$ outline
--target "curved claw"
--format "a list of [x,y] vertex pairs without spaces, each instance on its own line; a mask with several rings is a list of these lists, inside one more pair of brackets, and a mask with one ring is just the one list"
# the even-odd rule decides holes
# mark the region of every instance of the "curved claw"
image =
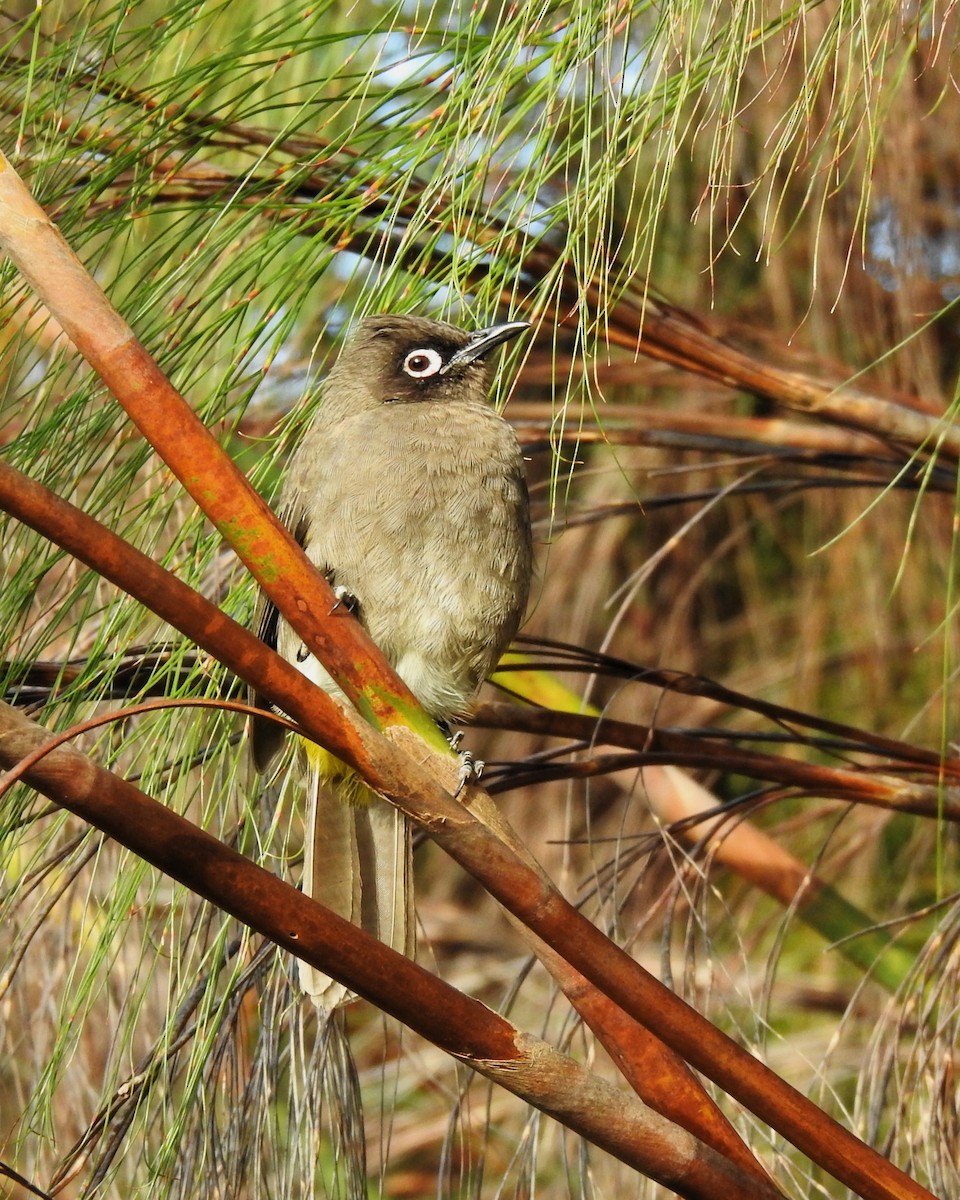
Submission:
[[332,611],[342,606],[350,613],[354,615],[359,611],[359,601],[356,595],[343,585],[333,585],[332,590],[336,599]]
[[483,760],[477,760],[470,751],[459,751],[460,765],[458,775],[458,785],[455,795],[456,799],[468,784],[478,782],[482,774],[485,764]]

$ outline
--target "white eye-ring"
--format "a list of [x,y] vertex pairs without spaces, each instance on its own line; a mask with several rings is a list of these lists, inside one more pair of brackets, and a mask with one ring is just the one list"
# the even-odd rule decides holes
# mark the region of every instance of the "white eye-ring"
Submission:
[[403,361],[403,370],[410,377],[419,379],[436,375],[440,370],[443,364],[441,356],[437,351],[431,348],[421,348],[409,352]]

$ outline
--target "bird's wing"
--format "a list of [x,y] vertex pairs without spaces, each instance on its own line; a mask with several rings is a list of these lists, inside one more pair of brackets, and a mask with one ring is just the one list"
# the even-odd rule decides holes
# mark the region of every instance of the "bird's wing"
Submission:
[[[252,717],[249,730],[252,760],[257,771],[263,773],[267,771],[271,763],[282,747],[285,734],[284,729],[271,720]],[[280,614],[275,605],[261,592],[258,598],[254,614],[253,627],[259,639],[273,650],[278,650]],[[302,548],[306,537],[306,521],[299,504],[287,502],[278,512],[278,519],[293,532],[296,541]],[[277,711],[271,702],[251,688],[248,699],[254,706],[266,712]]]

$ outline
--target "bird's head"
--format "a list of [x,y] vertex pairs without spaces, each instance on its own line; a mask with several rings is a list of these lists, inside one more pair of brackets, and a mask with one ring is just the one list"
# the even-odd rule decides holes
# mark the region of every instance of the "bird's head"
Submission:
[[488,356],[495,348],[529,328],[528,322],[512,321],[470,333],[449,323],[408,315],[377,315],[363,319],[343,348],[326,382],[326,403],[350,402],[350,407],[429,402],[484,402],[489,391],[491,372]]

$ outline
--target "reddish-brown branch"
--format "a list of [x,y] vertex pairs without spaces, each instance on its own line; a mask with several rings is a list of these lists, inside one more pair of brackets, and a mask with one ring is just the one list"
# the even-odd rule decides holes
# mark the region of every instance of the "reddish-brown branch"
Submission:
[[292,718],[321,732],[320,743],[362,771],[364,754],[358,721],[348,722],[343,709],[291,665],[272,652],[263,642],[155,562],[79,510],[7,464],[0,462],[0,507],[88,565],[215,656],[236,675],[275,699]]
[[[640,724],[502,703],[486,702],[474,705],[470,721],[482,726],[577,739],[593,747],[605,744],[636,747],[636,754],[605,756],[592,751],[575,764],[561,763],[543,767],[544,773],[580,778],[651,764],[669,764],[739,773],[761,781],[783,784],[804,793],[960,822],[960,795],[955,788],[944,788],[940,777],[924,783],[898,779],[894,775],[829,767],[723,744],[710,743],[704,739]],[[930,764],[932,773],[956,777],[960,763],[947,761]]]
[[[698,317],[651,295],[628,293],[611,303],[606,287],[594,280],[585,287],[570,272],[561,270],[557,301],[537,313],[560,326],[577,328],[585,307],[596,320],[602,315],[607,343],[691,373],[725,387],[745,391],[798,411],[867,435],[910,452],[960,457],[960,430],[922,397],[891,398],[859,388],[841,378],[822,379],[802,369],[786,369],[737,347],[710,330]],[[299,171],[294,189],[275,177],[238,176],[218,168],[199,170],[196,164],[169,170],[153,203],[210,201],[229,194],[232,203],[263,203],[263,193],[273,197],[280,216],[304,232],[317,228],[314,200],[331,186],[347,180],[363,198],[361,210],[350,213],[354,226],[359,217],[376,218],[393,192],[389,182],[377,190],[355,176],[357,157],[344,157],[331,172],[328,162],[320,161],[312,172]],[[559,252],[545,245],[531,244],[522,234],[488,218],[463,222],[443,230],[480,245],[495,244],[500,256],[511,256],[516,272],[532,283],[557,274]],[[424,259],[438,277],[443,274],[447,259],[442,251],[403,241],[393,229],[355,230],[322,231],[342,249],[367,257],[390,257],[395,265],[425,271]],[[415,212],[418,185],[405,183],[406,204],[391,204],[394,224],[401,224]],[[479,265],[461,276],[464,286],[479,283],[490,269]],[[513,283],[503,293],[504,303],[517,308],[516,288]]]
[[[542,1043],[520,1032],[488,1008],[446,984],[333,913],[70,747],[60,746],[29,768],[28,779],[35,788],[97,827],[144,859],[285,949],[326,971],[334,961],[338,978],[438,1046],[573,1129],[630,1166],[693,1200],[777,1200],[781,1193],[767,1181],[746,1175],[686,1132]],[[49,735],[8,706],[0,703],[0,764],[11,765],[42,747]]]
[[233,548],[314,655],[323,662],[361,713],[378,726],[403,721],[439,746],[438,731],[357,622],[344,618],[327,583],[157,366],[16,175],[0,153],[0,245],[7,252],[79,350],[124,407],[131,418]]
[[[370,778],[375,774],[362,744],[355,744],[347,716],[323,693],[312,704],[313,687],[296,670],[272,653],[253,635],[222,614],[160,566],[86,515],[7,465],[0,463],[0,505],[145,603],[240,675],[282,704],[286,711],[298,716],[308,730],[322,722],[326,736],[321,742]],[[754,1174],[758,1169],[734,1133],[709,1103],[699,1084],[693,1084],[685,1067],[652,1035],[611,1006],[579,975],[576,1002],[584,1004],[586,1017],[594,1022],[606,1011],[602,1034],[617,1057],[635,1065],[633,1075],[640,1075],[638,1054],[648,1068],[656,1064],[653,1081],[639,1093],[658,1111],[687,1114],[681,1124],[736,1160],[751,1163]],[[33,764],[29,759],[16,767],[17,774],[28,773]],[[336,974],[337,964],[323,968]]]
[[[700,1016],[617,947],[561,897],[549,881],[461,806],[419,765],[431,752],[409,732],[394,726],[393,739],[406,747],[406,754],[314,688],[295,670],[198,595],[186,598],[191,590],[64,501],[52,498],[56,529],[65,542],[82,550],[85,559],[109,577],[128,582],[134,595],[166,576],[167,598],[156,610],[282,706],[318,741],[350,756],[373,787],[390,797],[493,894],[507,909],[616,1004],[776,1128],[813,1159],[869,1200],[930,1200],[929,1193],[866,1146]],[[20,489],[18,473],[3,465],[3,506],[33,507],[31,523],[43,529],[44,488],[33,481]],[[338,962],[326,962],[321,968],[338,976]],[[333,723],[325,726],[321,712]]]

